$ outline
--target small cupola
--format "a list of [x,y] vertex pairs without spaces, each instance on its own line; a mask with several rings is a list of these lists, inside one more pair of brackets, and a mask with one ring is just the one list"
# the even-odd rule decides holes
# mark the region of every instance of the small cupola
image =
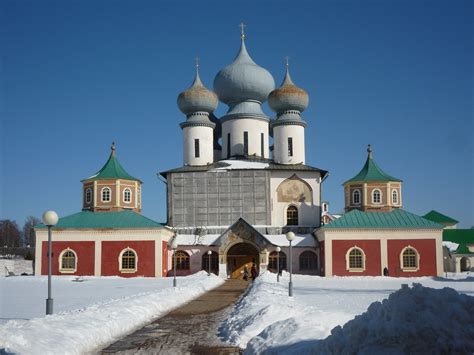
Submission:
[[129,209],[137,212],[141,212],[141,186],[142,182],[138,179],[128,174],[119,162],[116,156],[116,149],[114,141],[111,147],[111,153],[106,163],[98,172],[82,181],[83,185],[83,209],[95,212],[114,212]]
[[367,159],[361,171],[355,176],[344,183],[345,207],[346,212],[356,209],[364,211],[389,211],[402,207],[402,199],[401,190],[402,180],[391,176],[385,173],[377,164],[373,158],[372,148],[369,143],[367,150]]

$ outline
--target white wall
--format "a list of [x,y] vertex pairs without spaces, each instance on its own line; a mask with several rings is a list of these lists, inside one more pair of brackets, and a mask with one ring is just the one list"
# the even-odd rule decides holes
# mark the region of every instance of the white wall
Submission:
[[[276,163],[287,164],[292,164],[305,163],[305,130],[303,126],[297,125],[281,125],[273,128],[274,148],[274,160]],[[291,137],[293,141],[293,157],[288,156],[288,138]]]
[[320,182],[321,178],[319,172],[303,171],[296,172],[294,171],[272,171],[270,180],[271,202],[272,209],[271,214],[271,226],[282,226],[286,225],[286,210],[289,204],[288,202],[278,202],[277,193],[277,188],[282,182],[295,174],[311,186],[312,192],[313,203],[302,203],[300,202],[292,203],[298,208],[300,225],[316,226],[320,224]]
[[254,155],[261,157],[261,133],[264,133],[264,158],[268,158],[269,150],[268,142],[269,130],[269,124],[267,121],[256,119],[251,119],[239,118],[237,119],[230,120],[222,122],[222,158],[228,158],[227,153],[227,137],[229,132],[231,135],[231,156],[238,155],[243,155],[244,151],[244,131],[248,131],[248,155]]
[[[201,126],[189,126],[184,128],[183,129],[183,140],[184,144],[183,149],[183,155],[184,165],[206,165],[214,161],[213,136],[213,130],[211,127]],[[199,158],[195,158],[195,145],[194,140],[199,138],[199,148],[200,154]]]
[[32,260],[14,259],[0,259],[0,276],[8,276],[8,273],[13,271],[14,275],[21,275],[22,273],[26,273],[30,275],[33,274],[33,264]]

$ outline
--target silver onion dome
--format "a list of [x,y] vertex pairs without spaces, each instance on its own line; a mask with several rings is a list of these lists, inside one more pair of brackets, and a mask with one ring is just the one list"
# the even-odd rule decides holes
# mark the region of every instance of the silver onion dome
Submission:
[[287,65],[285,77],[281,86],[270,93],[268,100],[269,105],[272,110],[278,113],[280,112],[292,110],[303,112],[307,108],[309,101],[308,95],[306,91],[296,86],[292,81],[289,72],[288,63]]
[[218,104],[218,99],[216,94],[212,91],[206,88],[201,81],[199,76],[198,65],[196,65],[196,73],[194,81],[190,88],[179,94],[177,99],[177,103],[179,108],[184,114],[189,115],[196,112],[205,112],[209,113],[213,112],[216,108]]
[[245,46],[244,35],[242,35],[242,40],[240,50],[238,54],[232,63],[220,71],[216,76],[214,80],[214,89],[220,100],[228,105],[234,104],[245,101],[257,101],[261,103],[267,100],[269,93],[275,88],[275,82],[270,72],[256,64],[249,55]]

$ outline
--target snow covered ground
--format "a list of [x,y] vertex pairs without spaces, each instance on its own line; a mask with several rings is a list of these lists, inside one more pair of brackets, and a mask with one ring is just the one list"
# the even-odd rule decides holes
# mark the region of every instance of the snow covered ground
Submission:
[[[382,300],[401,288],[402,284],[420,283],[425,286],[438,289],[449,287],[467,295],[474,296],[474,278],[461,275],[456,279],[428,278],[342,277],[323,278],[315,276],[294,275],[294,298],[288,297],[288,274],[284,274],[277,284],[275,274],[265,273],[258,278],[247,294],[235,308],[231,315],[221,327],[220,331],[223,338],[234,344],[246,349],[246,353],[259,353],[263,352],[288,354],[311,352],[318,340],[328,337],[334,327],[341,326],[356,316],[365,312],[371,303]],[[467,317],[473,317],[471,312]]]
[[78,354],[92,351],[107,344],[176,307],[221,284],[223,280],[213,275],[209,276],[204,271],[190,276],[178,278],[178,288],[172,288],[172,278],[151,278],[85,277],[83,282],[73,282],[74,277],[53,277],[54,315],[45,317],[45,300],[47,296],[47,277],[22,277],[0,278],[0,354],[3,347],[8,351],[23,354]]

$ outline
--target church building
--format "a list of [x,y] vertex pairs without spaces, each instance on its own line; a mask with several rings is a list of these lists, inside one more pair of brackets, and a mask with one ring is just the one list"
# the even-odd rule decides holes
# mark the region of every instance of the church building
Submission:
[[[192,85],[177,97],[178,107],[185,117],[180,125],[183,136],[183,164],[176,168],[159,173],[167,182],[167,222],[164,226],[141,215],[141,181],[129,175],[117,161],[114,145],[108,161],[100,171],[83,181],[83,208],[81,212],[62,218],[53,229],[53,274],[143,276],[165,276],[171,274],[175,260],[177,275],[187,275],[210,267],[211,271],[223,277],[241,278],[244,268],[254,265],[259,271],[288,269],[291,255],[293,272],[325,276],[340,275],[382,275],[387,268],[391,276],[440,275],[442,271],[441,225],[402,210],[402,181],[385,174],[373,160],[370,146],[366,163],[361,172],[344,184],[346,213],[338,218],[328,212],[328,203],[321,200],[322,184],[328,175],[328,171],[306,164],[305,131],[307,124],[302,115],[309,103],[308,93],[293,83],[287,64],[282,84],[276,89],[273,76],[250,57],[242,30],[240,49],[233,62],[218,72],[211,91],[200,80],[198,64]],[[37,226],[36,274],[46,274],[47,233],[45,226]],[[229,108],[220,119],[213,113],[220,101]],[[266,100],[276,116],[268,117],[261,108]],[[286,235],[289,231],[295,234],[291,250]],[[177,250],[170,250],[170,238],[176,238]]]

